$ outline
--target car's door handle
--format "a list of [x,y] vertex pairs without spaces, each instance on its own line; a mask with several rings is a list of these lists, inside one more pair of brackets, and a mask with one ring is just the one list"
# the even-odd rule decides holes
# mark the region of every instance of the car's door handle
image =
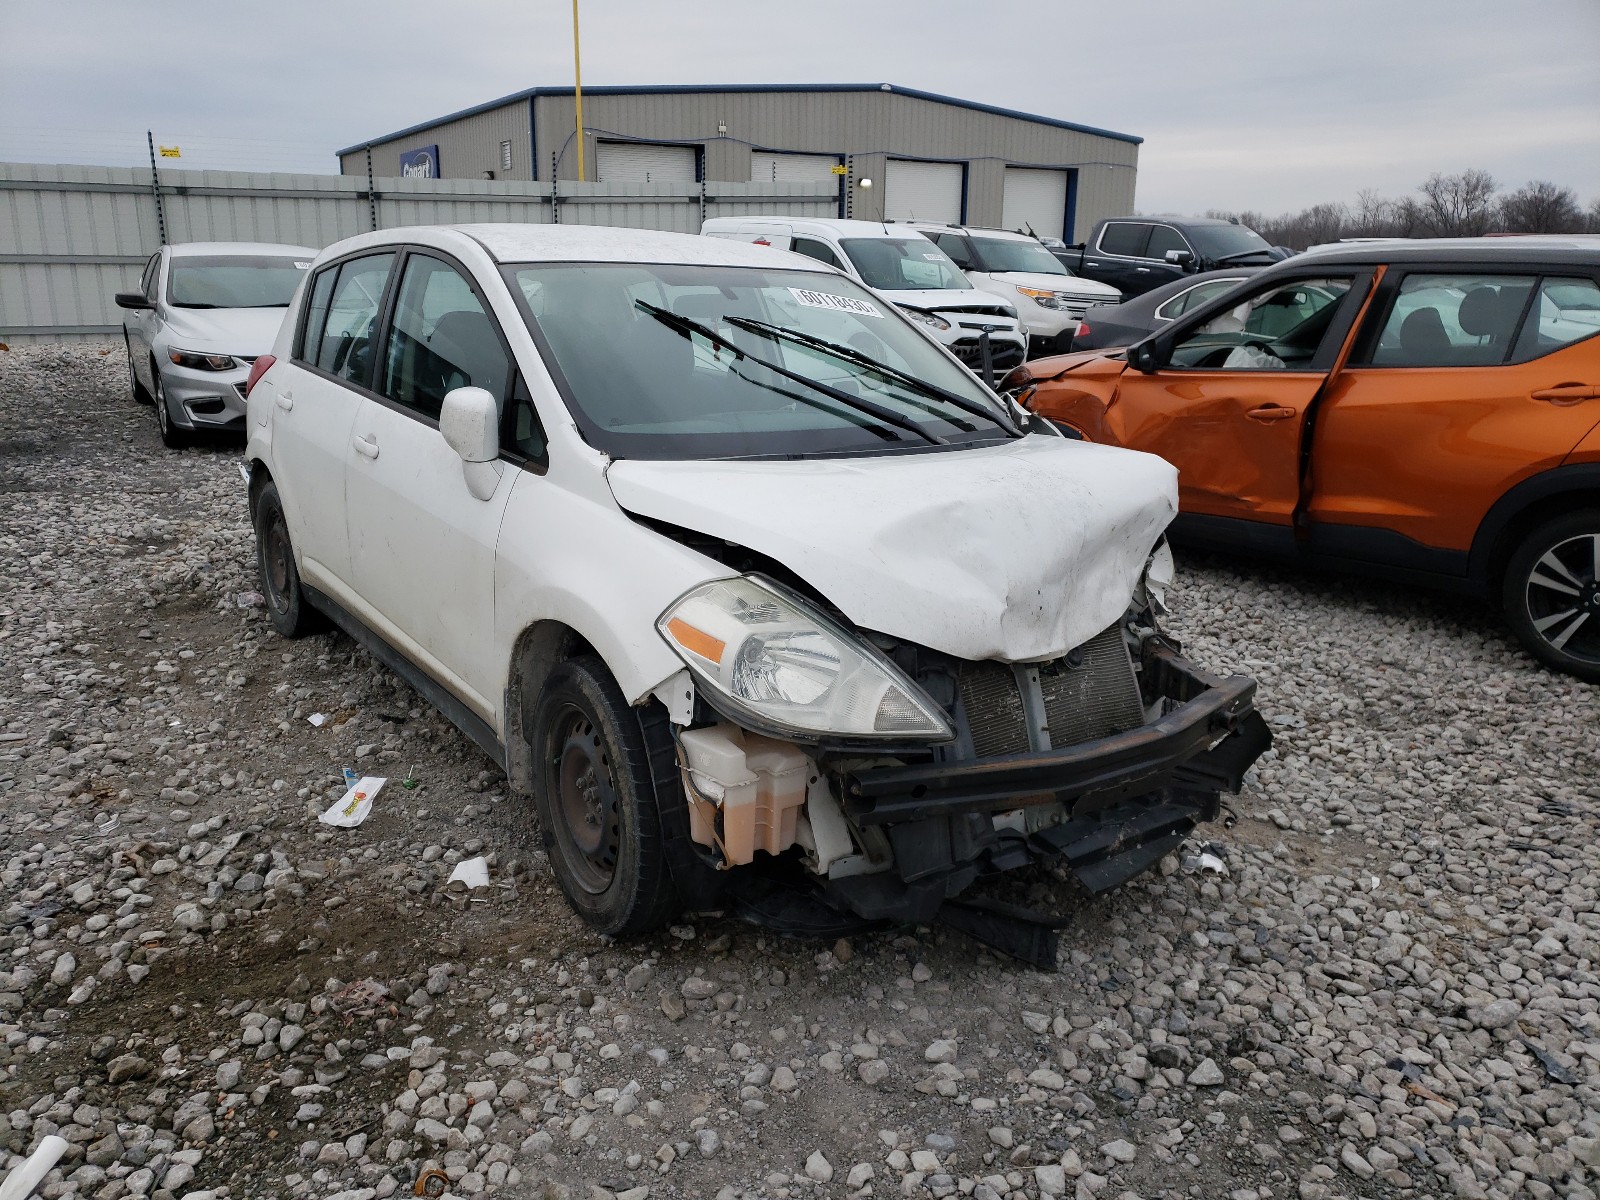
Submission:
[[292,394],[288,392],[279,392],[276,397],[276,403],[278,407],[286,411],[292,410],[294,405]]
[[1149,273],[1151,269],[1147,267],[1141,267],[1136,267],[1135,269],[1137,273]]
[[1550,388],[1534,390],[1530,394],[1533,399],[1550,402],[1559,405],[1574,404],[1583,400],[1600,398],[1600,387],[1577,382],[1569,382],[1556,385]]
[[379,447],[375,439],[369,439],[356,434],[353,439],[353,445],[358,452],[369,459],[376,459],[379,455]]
[[1247,416],[1253,420],[1268,423],[1289,419],[1297,416],[1297,408],[1272,405],[1263,405],[1247,412]]

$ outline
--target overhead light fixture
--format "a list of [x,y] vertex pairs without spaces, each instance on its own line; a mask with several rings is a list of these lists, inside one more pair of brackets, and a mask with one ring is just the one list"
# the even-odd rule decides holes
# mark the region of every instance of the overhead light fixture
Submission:
[[858,187],[865,189],[869,189],[873,186],[873,182],[871,178],[864,178],[858,181]]

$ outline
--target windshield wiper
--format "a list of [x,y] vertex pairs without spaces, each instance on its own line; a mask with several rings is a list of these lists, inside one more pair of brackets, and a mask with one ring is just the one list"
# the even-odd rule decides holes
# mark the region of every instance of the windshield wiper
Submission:
[[187,309],[216,309],[222,306],[210,303],[200,302],[189,303],[172,301],[172,307]]
[[[863,367],[881,376],[909,386],[927,396],[955,406],[963,411],[990,421],[1016,436],[1020,436],[1020,431],[990,407],[873,360],[852,348],[810,335],[750,318],[729,315],[723,318],[735,327],[797,343]],[[959,422],[957,427],[973,428]]]
[[736,357],[761,366],[784,378],[811,388],[847,407],[870,415],[887,425],[915,434],[932,444],[945,445],[947,440],[921,427],[917,422],[886,406],[858,397],[748,353],[730,344],[714,330],[704,324],[660,308],[638,298],[634,305],[668,327],[686,337],[696,333],[718,346],[726,347]]

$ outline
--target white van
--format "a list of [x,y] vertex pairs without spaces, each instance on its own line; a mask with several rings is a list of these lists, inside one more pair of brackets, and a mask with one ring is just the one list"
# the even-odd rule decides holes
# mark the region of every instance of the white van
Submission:
[[1117,287],[1076,275],[1035,237],[1004,230],[915,222],[911,224],[943,250],[976,287],[1014,305],[1021,316],[1034,354],[1066,354],[1088,307],[1117,304],[1123,299]]
[[1018,321],[1016,308],[975,287],[937,246],[910,226],[866,221],[751,216],[708,219],[700,231],[706,236],[744,241],[799,253],[838,268],[890,300],[973,371],[982,372],[980,334],[989,333],[992,368],[996,378],[1026,358],[1028,332]]

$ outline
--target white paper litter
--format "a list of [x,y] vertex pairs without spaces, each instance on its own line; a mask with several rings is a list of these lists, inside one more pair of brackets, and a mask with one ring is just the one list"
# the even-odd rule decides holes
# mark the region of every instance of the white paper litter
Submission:
[[314,726],[319,728],[329,720],[329,714],[319,712],[314,713],[307,717],[308,722]]
[[481,856],[465,860],[457,864],[447,882],[447,886],[459,882],[463,883],[468,890],[488,886],[490,881],[487,862],[485,857]]
[[319,815],[318,820],[322,823],[338,827],[355,827],[364,822],[370,813],[373,800],[386,782],[386,777],[368,777],[364,776],[345,792],[343,796],[328,809]]

